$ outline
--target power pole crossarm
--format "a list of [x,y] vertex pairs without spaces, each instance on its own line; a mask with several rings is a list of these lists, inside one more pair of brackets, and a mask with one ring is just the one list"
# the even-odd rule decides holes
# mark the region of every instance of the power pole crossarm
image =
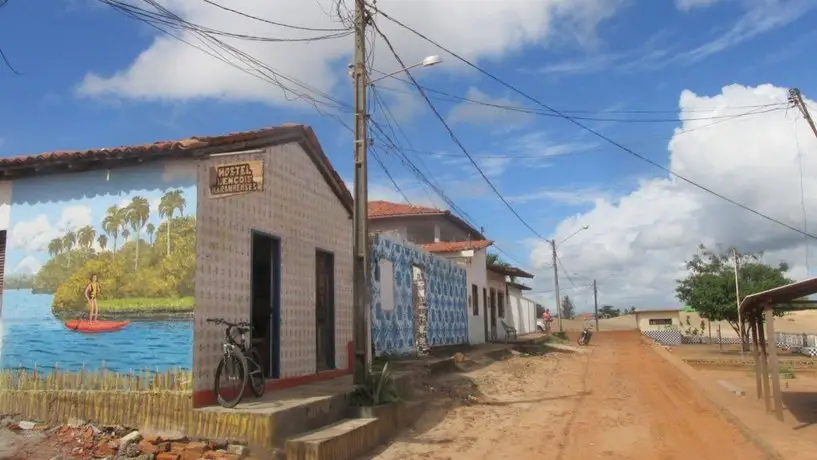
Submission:
[[816,138],[817,138],[817,127],[811,117],[808,108],[802,98],[800,90],[796,88],[789,89],[789,102],[791,103],[800,110],[804,118],[807,122]]

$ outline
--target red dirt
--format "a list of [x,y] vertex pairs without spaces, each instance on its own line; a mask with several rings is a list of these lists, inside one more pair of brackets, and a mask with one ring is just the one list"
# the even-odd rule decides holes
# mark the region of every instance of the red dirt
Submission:
[[477,396],[457,394],[456,390],[448,405],[437,403],[421,419],[414,432],[406,434],[373,458],[388,460],[421,458],[455,460],[511,458],[567,460],[607,459],[618,460],[668,460],[740,458],[744,460],[759,460],[766,457],[714,408],[695,385],[641,340],[637,332],[603,332],[593,336],[592,354],[551,354],[535,357],[515,357],[460,376],[468,381],[459,388],[475,392]]

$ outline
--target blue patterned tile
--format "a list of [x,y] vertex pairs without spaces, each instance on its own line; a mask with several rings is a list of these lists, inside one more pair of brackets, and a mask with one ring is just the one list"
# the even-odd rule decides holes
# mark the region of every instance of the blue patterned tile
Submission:
[[[427,290],[428,323],[427,327],[428,343],[433,346],[464,344],[468,341],[467,320],[466,271],[454,263],[413,247],[403,245],[384,238],[374,237],[372,241],[370,273],[371,273],[372,336],[376,355],[416,354],[415,343],[414,307],[412,303],[412,265],[419,265],[424,267]],[[394,281],[394,310],[386,311],[382,310],[380,284],[374,276],[378,262],[383,259],[391,261],[393,265]]]

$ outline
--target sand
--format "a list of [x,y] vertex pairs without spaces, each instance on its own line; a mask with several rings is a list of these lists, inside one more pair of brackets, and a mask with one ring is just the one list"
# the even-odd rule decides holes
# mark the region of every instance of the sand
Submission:
[[428,383],[438,395],[413,431],[406,432],[390,446],[368,458],[384,460],[422,459],[453,460],[500,459],[583,460],[600,458],[626,460],[668,460],[740,458],[744,460],[759,460],[765,457],[700,394],[694,384],[642,342],[637,332],[602,332],[593,337],[592,353],[572,354],[551,353],[543,356],[511,358],[471,372],[450,375],[446,379]]

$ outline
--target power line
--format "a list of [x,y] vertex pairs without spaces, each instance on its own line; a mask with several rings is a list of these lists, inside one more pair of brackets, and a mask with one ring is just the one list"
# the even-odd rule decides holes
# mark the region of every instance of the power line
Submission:
[[[504,110],[514,112],[554,118],[563,118],[564,116],[556,113],[539,110],[517,105],[501,104],[454,95],[443,91],[424,86],[423,89],[429,92],[439,94],[445,97],[431,97],[434,99],[452,102],[461,102]],[[627,123],[679,123],[694,121],[704,121],[730,118],[734,118],[735,114],[730,115],[716,115],[704,117],[640,118],[613,118],[582,116],[570,116],[576,120]],[[790,105],[784,102],[754,106],[757,108],[769,108],[765,113],[786,109]],[[391,74],[389,77],[407,84],[412,83]],[[384,89],[396,92],[407,93],[394,88],[383,87]],[[563,114],[572,112],[559,110]]]
[[228,12],[261,22],[281,27],[304,31],[323,32],[342,32],[349,31],[349,28],[315,28],[288,24],[276,22],[252,15],[227,7],[211,0],[202,0],[203,2]]
[[582,129],[627,153],[703,191],[719,198],[768,221],[774,223],[812,239],[817,239],[817,236],[799,229],[778,219],[774,218],[743,204],[694,181],[638,153],[596,130],[573,118],[551,107],[492,74],[428,37],[378,9],[378,13],[383,17],[391,21],[437,47],[478,72],[515,93],[548,110]]
[[448,132],[452,140],[459,147],[492,190],[521,223],[540,239],[545,240],[545,238],[529,224],[525,220],[498,190],[460,141],[453,131],[431,101],[422,87],[420,87],[415,78],[408,69],[408,67],[396,51],[388,38],[380,29],[376,22],[371,21],[372,26],[384,41],[387,46],[397,61],[401,68],[406,69],[406,73],[418,90],[429,107]]

